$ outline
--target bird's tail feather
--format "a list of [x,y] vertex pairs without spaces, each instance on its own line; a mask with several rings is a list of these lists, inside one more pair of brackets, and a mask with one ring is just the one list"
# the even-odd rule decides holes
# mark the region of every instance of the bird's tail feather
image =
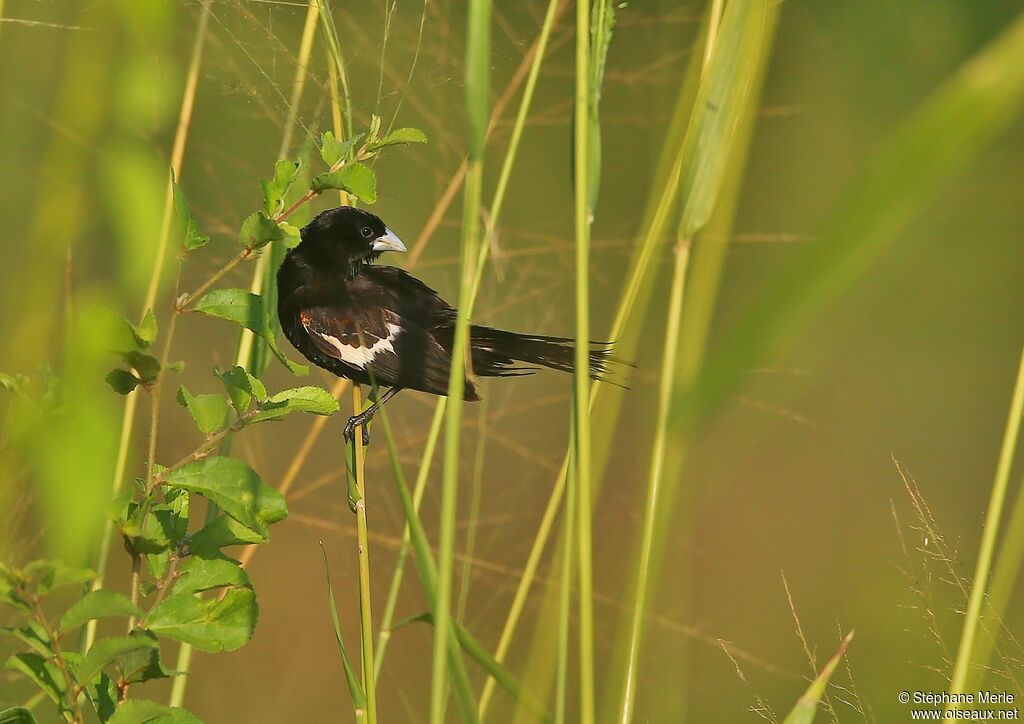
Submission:
[[[480,376],[504,377],[531,374],[536,371],[536,367],[523,367],[516,363],[523,363],[572,373],[574,366],[574,342],[573,338],[521,334],[473,324],[470,335],[473,371]],[[610,365],[616,361],[611,355],[611,343],[591,342],[589,353],[589,371],[591,379],[607,381]]]

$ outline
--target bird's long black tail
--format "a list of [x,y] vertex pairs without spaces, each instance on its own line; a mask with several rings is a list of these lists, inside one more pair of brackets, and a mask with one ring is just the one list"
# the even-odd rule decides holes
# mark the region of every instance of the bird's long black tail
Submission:
[[[520,366],[518,362],[572,373],[574,366],[574,340],[571,338],[521,334],[473,324],[470,335],[473,371],[478,376],[499,377],[530,374],[536,371],[536,367]],[[611,354],[611,344],[591,342],[589,354],[589,376],[595,380],[607,380],[610,364],[614,362]]]

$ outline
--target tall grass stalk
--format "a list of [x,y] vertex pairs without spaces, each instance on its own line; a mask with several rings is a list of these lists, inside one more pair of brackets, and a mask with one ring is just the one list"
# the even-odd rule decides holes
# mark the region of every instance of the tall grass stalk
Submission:
[[592,724],[595,718],[594,703],[594,657],[591,508],[592,504],[590,441],[591,437],[589,398],[590,391],[589,268],[590,227],[593,209],[589,191],[591,175],[589,131],[591,127],[590,54],[590,0],[576,0],[576,68],[574,134],[574,180],[575,269],[576,289],[575,300],[574,421],[574,475],[570,482],[576,486],[577,514],[579,637],[579,669],[580,721],[584,724]]
[[[277,158],[281,160],[287,157],[298,116],[298,110],[305,84],[314,41],[319,9],[319,0],[309,0],[299,50],[289,105]],[[186,692],[193,650],[190,644],[182,643],[179,649],[169,704],[172,708],[182,706]],[[255,351],[255,338],[250,330],[243,328],[236,351],[235,365],[251,369]],[[270,272],[270,260],[273,249],[267,248],[257,261],[249,291],[259,294],[263,291]],[[227,437],[224,443],[225,448],[230,446],[231,438]]]
[[663,506],[675,496],[665,496],[662,491],[669,472],[678,472],[686,442],[676,440],[675,466],[667,465],[668,424],[674,400],[673,390],[678,383],[677,367],[683,312],[684,293],[692,243],[712,217],[728,173],[740,177],[746,145],[743,138],[744,119],[750,117],[759,96],[757,88],[766,60],[767,35],[774,24],[769,22],[770,9],[767,0],[734,0],[719,23],[721,3],[712,3],[708,19],[701,85],[683,147],[680,221],[676,236],[676,257],[672,278],[658,397],[658,408],[637,563],[634,599],[630,614],[622,696],[618,709],[620,722],[632,721],[636,699],[640,648],[642,643],[645,609],[653,572],[662,543],[656,533],[658,521],[666,516]]
[[[576,486],[569,486],[564,507],[559,603],[558,652],[556,670],[555,714],[556,724],[564,724],[567,720],[568,685],[569,681],[569,659],[573,570],[574,557],[572,553],[575,542],[576,500]],[[574,433],[575,421],[571,421],[569,465],[566,472],[570,479],[575,474],[574,465],[574,446],[571,438]]]
[[466,105],[469,130],[469,162],[464,192],[461,274],[458,317],[455,325],[445,427],[445,451],[441,497],[441,514],[438,559],[438,581],[434,615],[435,622],[431,685],[430,722],[440,724],[443,720],[447,675],[447,647],[451,627],[451,600],[462,414],[467,366],[471,297],[475,284],[477,251],[480,238],[481,193],[484,153],[489,112],[490,32],[490,0],[471,0],[468,11],[466,65]]
[[[954,664],[949,691],[951,697],[964,693],[969,669],[971,665],[976,634],[988,585],[988,580],[1000,526],[1010,473],[1020,434],[1022,418],[1024,414],[1024,349],[1023,349],[1011,401],[1010,409],[984,524],[981,544],[977,560],[957,655]],[[955,703],[946,707],[954,709],[959,707]]]
[[[367,723],[374,724],[377,720],[376,691],[376,680],[374,662],[373,635],[367,517],[366,518],[365,450],[362,441],[362,436],[357,430],[351,441],[354,462],[355,484],[358,496],[355,502],[355,510],[357,522],[357,547],[360,623],[360,644],[362,668],[362,682],[367,704]],[[361,385],[353,384],[352,389],[353,413],[362,410]]]
[[[210,14],[210,4],[205,2],[200,13],[190,58],[171,154],[170,167],[174,178],[180,178],[195,101],[196,92]],[[154,306],[162,277],[173,217],[173,193],[172,180],[168,179],[160,234],[145,298],[139,315],[140,319]],[[111,497],[115,498],[121,491],[127,466],[140,390],[126,396],[112,485]],[[103,586],[112,543],[114,525],[111,519],[105,521],[96,564],[96,576],[91,585],[91,591],[99,590]],[[88,622],[82,642],[82,651],[86,652],[95,640],[97,624],[95,619]]]

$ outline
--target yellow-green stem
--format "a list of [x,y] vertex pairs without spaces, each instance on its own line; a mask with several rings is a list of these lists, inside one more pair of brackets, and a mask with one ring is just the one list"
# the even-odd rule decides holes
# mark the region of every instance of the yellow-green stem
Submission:
[[[375,685],[376,679],[374,665],[372,611],[371,600],[365,479],[364,473],[365,453],[361,435],[357,429],[351,443],[354,448],[355,483],[358,495],[355,507],[357,522],[357,544],[362,672],[363,686],[367,702],[366,716],[369,724],[375,724],[377,719]],[[362,409],[362,399],[360,386],[353,384],[352,389],[353,412],[356,413]]]
[[[972,658],[974,642],[984,600],[1010,474],[1020,432],[1022,417],[1024,413],[1024,348],[1022,353],[999,458],[983,529],[983,533],[958,651],[953,670],[949,692],[955,702],[958,694],[964,693],[964,686]],[[946,709],[957,709],[959,704],[952,703]]]
[[588,196],[589,163],[588,108],[590,94],[589,41],[590,23],[589,0],[577,0],[576,25],[576,74],[574,148],[574,204],[576,299],[575,358],[574,364],[575,475],[569,484],[576,484],[579,594],[579,709],[581,724],[593,724],[595,718],[594,703],[594,674],[591,517],[592,495],[591,482],[589,381],[589,247],[591,212]]

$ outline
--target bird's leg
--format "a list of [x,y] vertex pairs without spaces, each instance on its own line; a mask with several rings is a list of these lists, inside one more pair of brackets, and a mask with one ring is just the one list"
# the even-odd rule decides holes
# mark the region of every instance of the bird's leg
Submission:
[[349,418],[343,430],[343,435],[346,442],[350,442],[352,440],[356,427],[362,427],[362,439],[364,447],[369,444],[368,424],[376,413],[382,406],[402,389],[396,386],[389,389],[375,402],[365,410]]

